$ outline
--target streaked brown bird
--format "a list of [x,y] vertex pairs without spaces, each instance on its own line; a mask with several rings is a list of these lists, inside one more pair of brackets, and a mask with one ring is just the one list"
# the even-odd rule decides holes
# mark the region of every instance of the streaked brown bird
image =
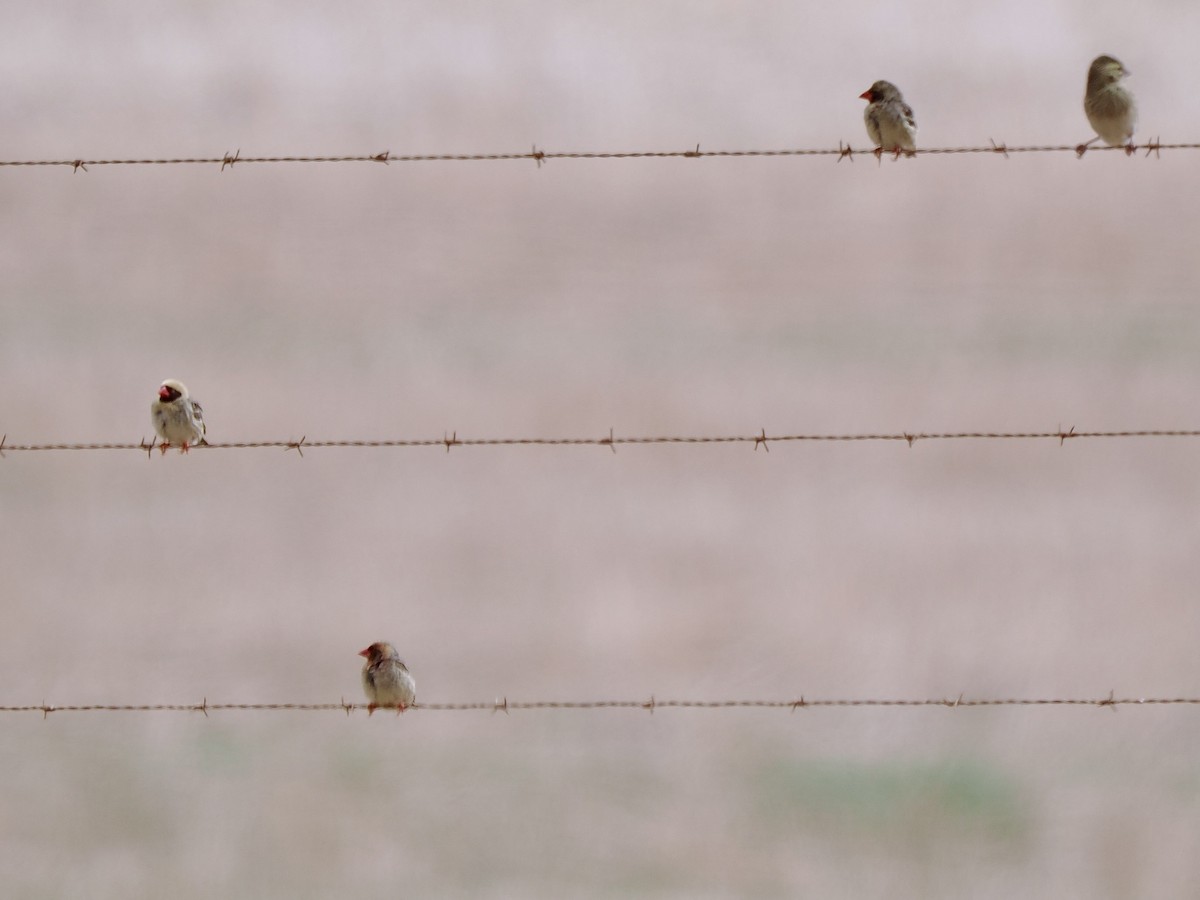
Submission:
[[1132,139],[1137,115],[1136,104],[1132,93],[1121,81],[1130,74],[1119,60],[1109,55],[1101,55],[1094,59],[1089,68],[1083,106],[1088,120],[1098,136],[1077,147],[1080,156],[1085,148],[1099,138],[1112,147],[1125,146],[1129,154],[1133,151]]
[[367,660],[362,669],[362,679],[364,691],[368,699],[368,715],[372,714],[377,707],[396,707],[398,715],[415,702],[415,681],[393,646],[386,642],[376,642],[358,653]]

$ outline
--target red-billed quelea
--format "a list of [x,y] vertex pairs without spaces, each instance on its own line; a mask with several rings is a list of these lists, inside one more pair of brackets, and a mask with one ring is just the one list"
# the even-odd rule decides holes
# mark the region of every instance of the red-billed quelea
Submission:
[[877,146],[876,155],[885,151],[895,153],[897,158],[902,151],[907,155],[913,154],[917,129],[912,108],[905,102],[899,89],[888,81],[878,80],[867,90],[860,95],[860,99],[868,100],[868,104],[864,111],[864,119],[868,135]]
[[377,707],[395,707],[399,715],[415,702],[415,681],[393,646],[386,642],[376,642],[358,653],[367,659],[362,670],[362,679],[364,691],[368,699],[368,715],[372,714]]
[[1128,154],[1133,152],[1132,139],[1136,122],[1136,105],[1132,93],[1120,82],[1130,74],[1116,58],[1106,55],[1100,55],[1089,66],[1084,102],[1084,109],[1088,120],[1098,136],[1079,146],[1076,151],[1081,155],[1088,145],[1101,138],[1110,146],[1125,146]]
[[158,396],[151,404],[152,421],[156,432],[162,441],[161,451],[164,455],[171,445],[179,446],[181,453],[187,453],[190,445],[205,444],[206,427],[200,404],[191,398],[185,385],[174,379],[168,379],[160,385]]

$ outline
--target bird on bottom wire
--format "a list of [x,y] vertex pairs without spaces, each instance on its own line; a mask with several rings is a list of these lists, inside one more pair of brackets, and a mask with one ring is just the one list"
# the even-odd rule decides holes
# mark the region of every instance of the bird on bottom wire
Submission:
[[376,642],[358,653],[367,660],[362,669],[362,681],[365,694],[368,699],[368,715],[372,715],[377,707],[396,707],[398,714],[415,703],[415,681],[393,646],[386,642]]
[[152,423],[158,436],[162,439],[161,453],[165,454],[171,445],[179,446],[181,453],[187,453],[190,445],[206,445],[206,428],[200,404],[191,398],[185,385],[174,379],[167,379],[160,386],[157,397],[151,404]]
[[864,120],[868,134],[877,146],[875,152],[877,157],[883,152],[893,152],[898,159],[901,152],[910,157],[914,154],[917,128],[912,108],[905,102],[899,89],[888,81],[878,80],[867,90],[860,95],[860,99],[868,100],[868,104],[864,111]]

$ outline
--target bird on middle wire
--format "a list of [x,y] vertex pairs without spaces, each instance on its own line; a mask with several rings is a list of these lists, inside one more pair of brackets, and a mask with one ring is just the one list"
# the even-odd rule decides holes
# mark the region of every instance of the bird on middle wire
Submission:
[[191,398],[185,385],[178,380],[168,379],[161,383],[157,397],[151,404],[152,422],[156,432],[162,440],[161,453],[165,454],[172,444],[179,446],[181,453],[187,453],[190,445],[206,445],[206,428],[200,403]]
[[917,128],[912,108],[905,102],[899,88],[885,80],[878,80],[867,90],[860,95],[860,99],[868,100],[868,104],[864,111],[864,119],[868,135],[877,146],[875,152],[877,158],[885,151],[894,153],[897,159],[903,151],[907,157],[914,155]]

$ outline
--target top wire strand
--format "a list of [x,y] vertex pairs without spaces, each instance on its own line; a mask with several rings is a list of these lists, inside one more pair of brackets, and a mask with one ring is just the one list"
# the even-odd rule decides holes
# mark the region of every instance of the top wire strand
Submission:
[[[76,171],[94,166],[216,165],[223,169],[249,164],[320,163],[382,163],[453,162],[522,160],[535,162],[539,167],[547,161],[561,159],[585,160],[699,158],[802,157],[834,157],[838,161],[864,155],[879,158],[882,152],[877,149],[855,149],[840,142],[837,148],[745,150],[703,150],[698,143],[694,149],[673,151],[599,151],[561,152],[541,150],[535,144],[530,151],[517,153],[431,154],[395,155],[388,151],[362,155],[324,156],[291,155],[277,156],[242,156],[240,150],[218,156],[147,159],[83,159],[0,160],[0,167],[66,167]],[[1007,157],[1013,154],[1048,153],[1070,153],[1081,157],[1088,152],[1116,151],[1132,155],[1139,151],[1157,156],[1163,151],[1200,149],[1200,143],[1162,143],[1156,138],[1141,145],[1090,147],[1081,144],[1012,146],[990,140],[989,146],[973,146],[918,149],[904,154],[908,156],[941,156],[967,154],[992,154]]]

